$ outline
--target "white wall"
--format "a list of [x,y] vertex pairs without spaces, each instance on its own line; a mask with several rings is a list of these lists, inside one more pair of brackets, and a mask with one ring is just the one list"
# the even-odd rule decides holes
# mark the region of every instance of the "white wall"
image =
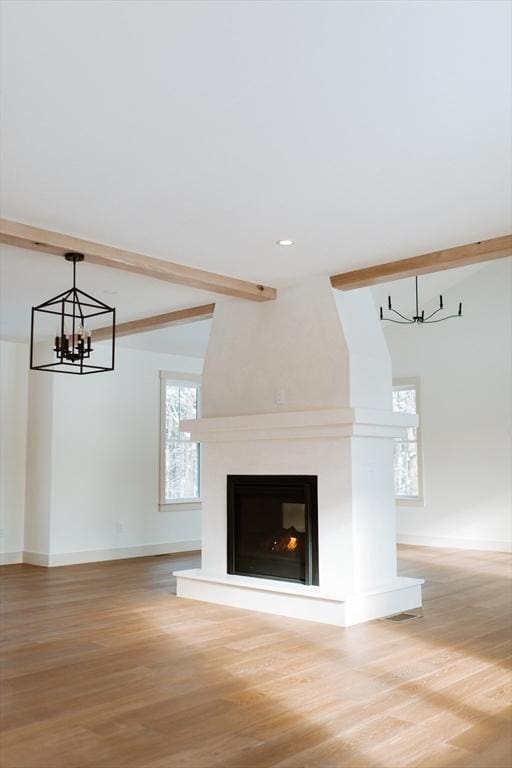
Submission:
[[50,552],[54,561],[61,561],[54,556],[68,553],[154,545],[181,544],[186,548],[197,546],[200,539],[200,510],[159,511],[160,383],[159,370],[200,373],[202,362],[198,359],[118,348],[115,373],[81,377],[54,376],[54,407],[52,449],[52,487]]
[[[375,316],[371,291],[367,288],[362,290],[349,292],[333,291],[346,345],[350,353],[349,360],[346,364],[349,372],[350,402],[351,407],[370,407],[386,410],[390,409],[390,398],[392,379],[391,360],[381,325]],[[331,353],[336,354],[335,348]]]
[[53,383],[54,375],[44,372],[28,372],[28,411],[25,491],[25,521],[24,552],[48,553],[50,544],[51,498],[53,415]]
[[385,332],[391,354],[394,377],[420,377],[424,465],[425,507],[398,505],[398,540],[407,543],[507,550],[511,544],[511,388],[512,320],[511,309],[512,259],[506,259],[490,263],[477,273],[447,291],[444,296],[446,307],[457,307],[460,298],[464,301],[464,318],[426,326],[391,326]]
[[28,359],[27,345],[3,341],[0,344],[0,417],[1,421],[0,440],[0,470],[1,474],[0,493],[0,563],[22,562],[23,540],[25,497],[25,457],[26,447]]
[[[81,377],[27,371],[28,365],[26,345],[2,344],[2,444],[10,450],[2,450],[2,510],[5,514],[4,547],[6,551],[25,551],[25,559],[41,566],[196,548],[200,540],[200,509],[159,510],[160,370],[200,374],[203,361],[194,358],[118,348],[115,372]],[[28,415],[28,444],[25,458],[27,427],[27,377],[29,382]],[[23,540],[23,509],[26,498],[25,535]]]

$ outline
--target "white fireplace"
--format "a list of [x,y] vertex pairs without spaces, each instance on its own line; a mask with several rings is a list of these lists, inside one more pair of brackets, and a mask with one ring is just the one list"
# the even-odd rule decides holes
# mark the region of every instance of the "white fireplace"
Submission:
[[[183,423],[183,428],[202,444],[202,528],[203,556],[201,569],[177,571],[177,596],[344,626],[420,607],[422,579],[397,577],[393,469],[393,442],[416,418],[391,411],[391,368],[388,352],[369,290],[341,294],[333,290],[325,277],[281,291],[278,301],[259,304],[237,301],[224,302],[216,307],[203,375],[203,418]],[[315,477],[318,491],[318,585],[228,572],[227,476],[268,476]]]

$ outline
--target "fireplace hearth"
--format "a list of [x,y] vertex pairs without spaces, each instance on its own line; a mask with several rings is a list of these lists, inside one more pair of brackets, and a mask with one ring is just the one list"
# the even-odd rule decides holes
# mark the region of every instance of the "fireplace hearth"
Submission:
[[227,494],[228,540],[227,545],[228,573],[314,585],[319,585],[318,571],[317,476],[227,475]]

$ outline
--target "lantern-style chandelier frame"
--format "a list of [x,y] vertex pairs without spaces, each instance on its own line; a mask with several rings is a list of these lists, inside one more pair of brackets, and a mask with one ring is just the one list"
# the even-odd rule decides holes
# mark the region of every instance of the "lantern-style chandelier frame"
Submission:
[[[84,254],[71,252],[65,254],[64,258],[73,264],[73,286],[68,290],[32,308],[30,346],[30,369],[81,375],[110,371],[114,369],[115,349],[115,309],[81,290],[76,287],[76,264],[84,260]],[[58,328],[54,337],[52,349],[53,355],[51,362],[36,365],[33,360],[36,354],[35,343],[35,335],[40,313],[58,315]],[[110,337],[111,343],[110,364],[104,365],[91,364],[91,356],[94,351],[92,344],[94,331],[86,327],[88,319],[102,315],[110,318],[106,326],[111,332]]]
[[400,324],[421,324],[436,323],[462,316],[462,302],[459,302],[458,311],[456,314],[433,318],[444,309],[443,295],[439,295],[439,307],[427,316],[425,316],[425,309],[420,312],[419,305],[418,280],[418,275],[415,278],[415,314],[410,318],[395,310],[392,306],[391,296],[388,295],[388,310],[401,319],[397,319],[384,315],[384,311],[382,305],[380,308],[380,319]]

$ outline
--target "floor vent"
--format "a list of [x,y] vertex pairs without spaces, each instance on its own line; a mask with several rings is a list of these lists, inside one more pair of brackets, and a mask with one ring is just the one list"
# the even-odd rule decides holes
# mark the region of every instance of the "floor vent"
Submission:
[[396,622],[398,623],[408,621],[414,619],[421,618],[421,614],[415,614],[403,612],[403,613],[396,614],[391,616],[385,617],[384,620],[389,621]]

